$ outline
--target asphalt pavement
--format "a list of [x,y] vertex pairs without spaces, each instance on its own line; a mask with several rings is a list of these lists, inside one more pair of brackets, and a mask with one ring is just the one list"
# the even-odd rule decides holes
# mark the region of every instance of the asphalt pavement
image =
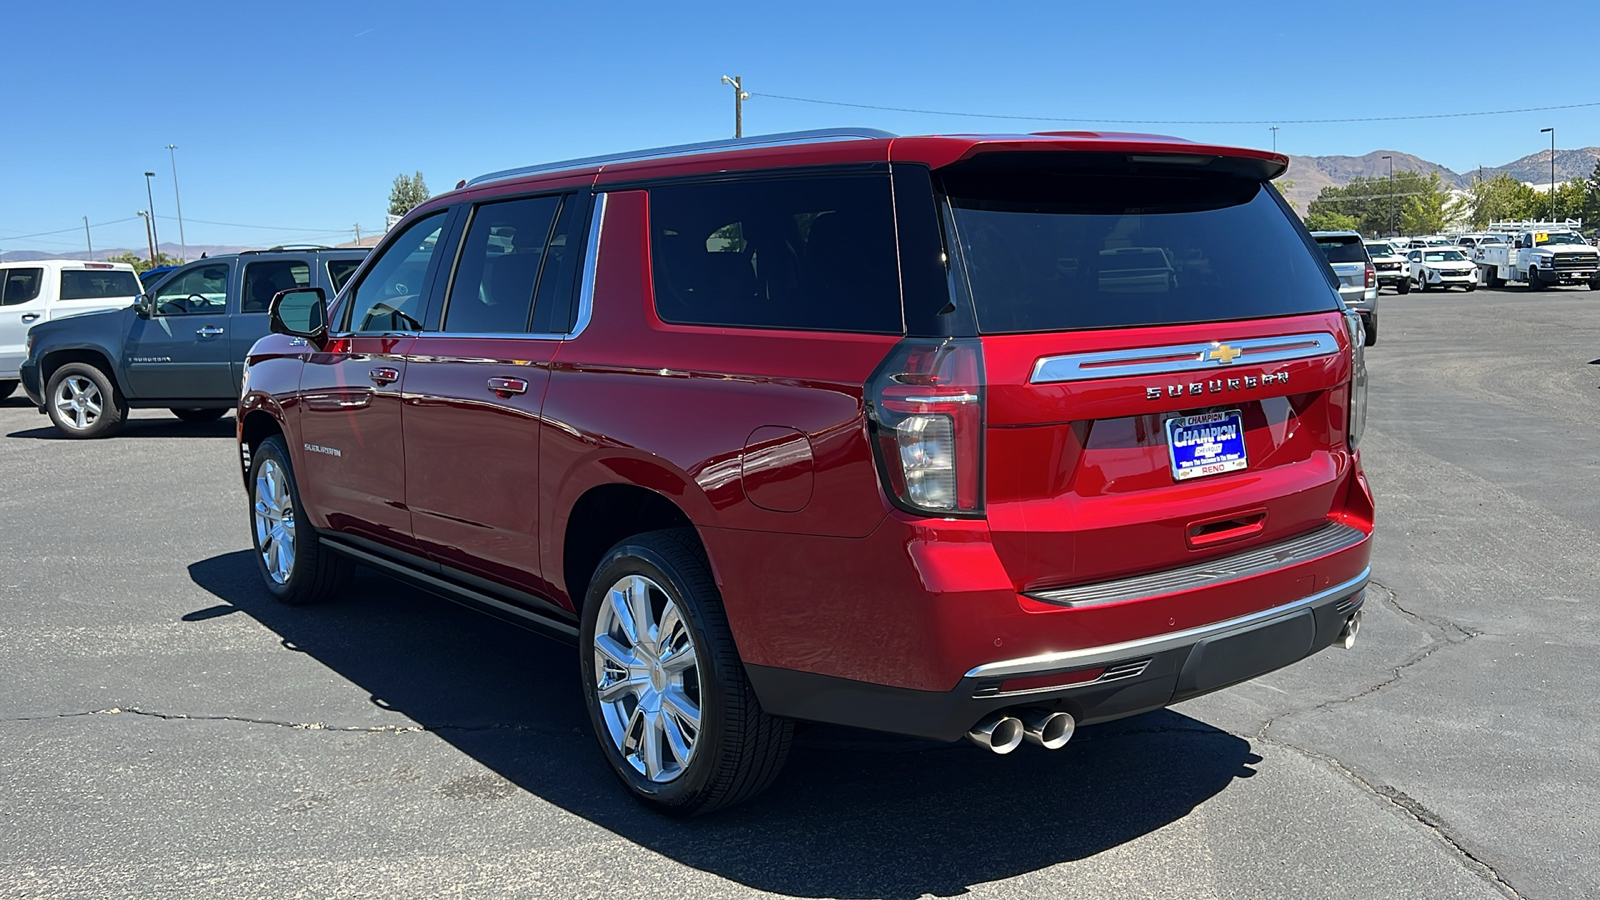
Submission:
[[627,800],[598,754],[578,696],[574,650],[367,572],[349,596],[323,607],[278,606],[257,583],[230,418],[189,426],[160,411],[138,411],[121,437],[88,443],[62,439],[19,396],[0,403],[0,897],[817,897],[1556,898],[1600,896],[1600,728],[1592,711],[1600,683],[1593,548],[1600,521],[1595,423],[1600,422],[1600,292],[1485,291],[1381,297],[1381,342],[1369,350],[1373,402],[1363,453],[1379,504],[1374,586],[1358,644],[1166,711],[1086,729],[1054,754],[1027,745],[1011,756],[820,726],[804,732],[777,787],[727,814],[684,822],[662,819]]

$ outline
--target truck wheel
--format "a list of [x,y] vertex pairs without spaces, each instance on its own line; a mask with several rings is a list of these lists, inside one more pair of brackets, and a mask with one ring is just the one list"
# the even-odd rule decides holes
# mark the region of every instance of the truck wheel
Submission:
[[322,547],[316,531],[303,518],[303,509],[285,443],[281,437],[275,435],[264,440],[251,456],[251,470],[248,487],[255,557],[267,589],[279,601],[289,605],[304,605],[324,601],[347,589],[355,564],[348,558]]
[[19,381],[15,380],[0,380],[0,401],[9,398],[15,391],[19,385]]
[[179,419],[187,423],[209,423],[217,420],[227,413],[227,409],[199,408],[173,408],[168,410]]
[[580,678],[593,729],[610,767],[637,800],[672,817],[701,814],[744,801],[769,786],[784,764],[794,729],[790,721],[765,714],[743,669],[709,565],[692,529],[673,529],[632,536],[613,547],[599,565],[584,601],[580,645]]
[[[1593,279],[1588,282],[1588,288],[1591,290],[1600,290],[1600,277]],[[0,394],[0,398],[5,395]]]
[[1498,273],[1498,269],[1494,267],[1486,267],[1483,269],[1484,275],[1483,280],[1486,285],[1491,288],[1499,288],[1504,285],[1504,281],[1500,277]]
[[1364,346],[1372,346],[1376,344],[1378,335],[1378,318],[1376,312],[1364,320],[1364,327],[1365,335]]
[[126,408],[111,381],[99,368],[87,363],[69,363],[57,369],[50,377],[46,390],[47,412],[54,426],[67,437],[84,439],[108,437],[119,431],[126,417]]
[[1545,284],[1540,278],[1537,267],[1529,267],[1527,274],[1527,286],[1530,291],[1540,291],[1545,288]]
[[1396,287],[1398,294],[1404,295],[1409,293],[1411,288],[1411,280],[1408,274],[1400,280]]

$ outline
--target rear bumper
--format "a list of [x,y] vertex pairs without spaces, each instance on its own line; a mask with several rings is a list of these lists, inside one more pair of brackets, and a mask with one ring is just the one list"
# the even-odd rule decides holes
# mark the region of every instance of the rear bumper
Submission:
[[[1081,724],[1093,724],[1152,710],[1236,684],[1299,661],[1335,643],[1350,618],[1362,607],[1371,569],[1364,569],[1358,576],[1324,590],[1263,611],[1212,624],[1115,644],[988,663],[969,670],[953,690],[942,692],[916,690],[759,665],[745,666],[764,709],[773,714],[947,741],[958,740],[977,721],[992,711],[1024,706],[1067,711]],[[1074,679],[1077,683],[1037,686],[1030,683]]]

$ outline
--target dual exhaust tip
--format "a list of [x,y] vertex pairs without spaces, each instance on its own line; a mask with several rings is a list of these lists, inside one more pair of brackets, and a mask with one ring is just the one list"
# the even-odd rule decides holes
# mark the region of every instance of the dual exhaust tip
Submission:
[[1018,748],[1025,740],[1050,750],[1058,749],[1066,745],[1074,734],[1076,724],[1074,718],[1065,712],[1029,708],[1012,711],[1000,711],[987,715],[970,729],[967,736],[971,741],[997,754],[1008,754]]

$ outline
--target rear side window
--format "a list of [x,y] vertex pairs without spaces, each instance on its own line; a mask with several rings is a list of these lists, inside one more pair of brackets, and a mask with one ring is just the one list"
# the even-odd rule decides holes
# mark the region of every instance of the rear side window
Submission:
[[43,278],[43,268],[12,268],[0,270],[4,278],[0,282],[0,306],[16,305],[28,302],[39,296]]
[[1366,263],[1368,259],[1363,243],[1355,237],[1316,237],[1316,241],[1330,263]]
[[336,295],[343,287],[359,266],[361,261],[357,259],[348,260],[338,259],[329,259],[326,264],[329,279],[333,287],[333,291]]
[[122,270],[68,270],[61,271],[61,300],[67,300],[133,297],[142,293],[140,282],[134,272]]
[[458,333],[525,333],[529,327],[535,289],[561,199],[557,195],[483,204],[475,208],[449,293],[442,331]]
[[1323,261],[1316,258],[1297,227],[1261,181],[1221,174],[1118,169],[1060,169],[994,166],[944,172],[942,179],[968,288],[982,333],[1007,333],[1209,322],[1332,311],[1339,303]]
[[901,333],[902,325],[892,201],[888,176],[835,175],[666,186],[650,190],[651,242],[656,309],[662,321],[684,324],[802,330]]
[[247,314],[267,312],[274,295],[281,291],[310,286],[310,262],[303,260],[269,260],[248,263],[244,271],[244,292],[239,312]]

